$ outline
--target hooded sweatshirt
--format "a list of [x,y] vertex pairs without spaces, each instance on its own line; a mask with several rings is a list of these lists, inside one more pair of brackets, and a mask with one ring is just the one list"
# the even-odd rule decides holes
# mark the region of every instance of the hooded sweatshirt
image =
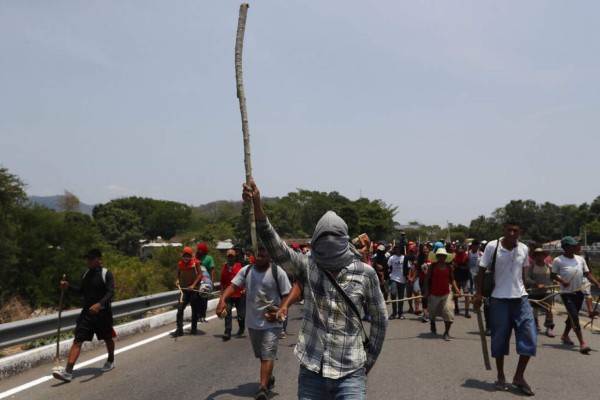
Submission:
[[362,256],[349,241],[348,228],[346,223],[334,211],[328,211],[321,217],[316,226],[311,240],[312,246],[311,255],[320,269],[331,271],[341,269],[352,263]]

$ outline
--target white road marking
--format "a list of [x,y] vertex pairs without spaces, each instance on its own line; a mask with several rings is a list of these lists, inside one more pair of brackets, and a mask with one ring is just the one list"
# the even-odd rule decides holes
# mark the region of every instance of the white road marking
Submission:
[[[54,379],[52,375],[48,375],[22,385],[4,392],[0,393],[0,399],[2,399],[20,392],[52,379]],[[166,332],[122,348],[115,350],[115,355],[125,352],[170,335],[172,332]],[[84,362],[79,363],[75,365],[74,370],[76,370],[91,364],[104,360],[107,355],[102,355]],[[205,318],[209,320],[216,318],[216,316],[212,316]],[[186,328],[191,325],[186,325],[185,328]]]

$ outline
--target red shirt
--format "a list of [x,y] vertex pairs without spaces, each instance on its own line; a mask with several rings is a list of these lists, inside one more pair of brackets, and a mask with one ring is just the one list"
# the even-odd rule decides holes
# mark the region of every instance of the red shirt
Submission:
[[446,268],[439,268],[437,262],[430,265],[431,273],[430,294],[436,296],[444,296],[450,293],[450,266],[446,264]]
[[[243,267],[240,262],[236,262],[232,268],[230,273],[228,264],[224,264],[221,271],[220,284],[222,292],[230,285],[232,280]],[[238,298],[241,297],[241,292],[242,288],[237,288],[232,297]]]

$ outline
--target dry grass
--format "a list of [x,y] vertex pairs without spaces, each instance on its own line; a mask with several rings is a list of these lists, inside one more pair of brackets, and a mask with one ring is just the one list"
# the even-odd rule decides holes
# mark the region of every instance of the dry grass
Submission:
[[17,297],[11,297],[8,301],[4,302],[0,305],[0,323],[6,323],[19,320],[29,319],[33,311],[30,305],[25,301],[21,298]]

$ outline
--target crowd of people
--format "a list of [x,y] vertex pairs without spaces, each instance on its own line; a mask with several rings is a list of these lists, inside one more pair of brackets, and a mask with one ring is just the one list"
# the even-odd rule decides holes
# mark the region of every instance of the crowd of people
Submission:
[[[519,241],[520,223],[514,220],[505,221],[501,238],[494,240],[471,240],[465,243],[442,240],[424,243],[412,242],[402,231],[400,240],[372,242],[366,233],[350,240],[346,223],[336,213],[328,212],[318,221],[309,246],[287,245],[272,227],[262,206],[258,186],[244,185],[243,198],[253,200],[260,246],[256,255],[248,256],[240,246],[228,250],[220,275],[221,295],[215,312],[224,319],[223,341],[231,340],[234,306],[236,310],[237,336],[243,336],[247,327],[255,358],[260,359],[260,384],[255,399],[266,400],[275,383],[274,367],[279,339],[286,338],[287,310],[299,300],[304,309],[302,323],[294,352],[300,363],[298,379],[298,398],[366,398],[366,377],[380,354],[389,320],[406,320],[406,314],[414,314],[422,323],[428,323],[431,334],[438,335],[436,320],[443,320],[442,340],[452,341],[451,328],[456,317],[471,318],[471,312],[483,308],[485,319],[485,335],[491,337],[491,355],[495,359],[497,372],[496,390],[509,390],[504,369],[504,357],[509,354],[509,341],[514,330],[519,361],[511,382],[522,394],[532,396],[534,392],[525,379],[525,371],[530,358],[536,355],[538,333],[553,339],[556,335],[553,301],[558,291],[568,315],[560,339],[564,345],[575,346],[569,334],[575,332],[581,354],[589,354],[591,350],[584,340],[579,318],[583,303],[587,303],[588,317],[595,317],[589,286],[600,284],[590,271],[579,241],[568,235],[561,240],[562,254],[554,258],[536,242],[527,245]],[[108,357],[102,371],[108,372],[115,367],[112,321],[110,301],[114,293],[114,277],[101,265],[102,255],[98,249],[88,251],[88,271],[83,275],[80,287],[61,280],[61,288],[84,295],[84,307],[78,320],[74,342],[65,368],[59,367],[52,372],[57,379],[69,382],[83,342],[96,337],[106,342]],[[177,267],[176,284],[181,290],[173,336],[183,336],[183,316],[185,308],[190,304],[192,311],[190,334],[196,334],[199,322],[206,322],[206,304],[215,276],[215,264],[205,243],[199,243],[194,255],[191,247],[185,247]],[[485,273],[492,273],[495,284],[490,295],[482,296]]]

